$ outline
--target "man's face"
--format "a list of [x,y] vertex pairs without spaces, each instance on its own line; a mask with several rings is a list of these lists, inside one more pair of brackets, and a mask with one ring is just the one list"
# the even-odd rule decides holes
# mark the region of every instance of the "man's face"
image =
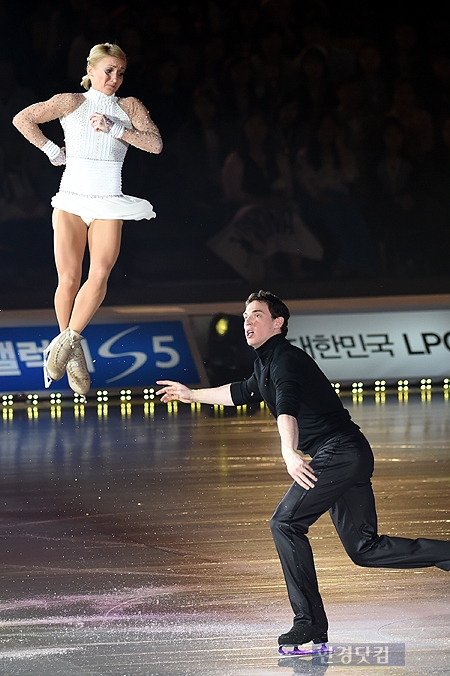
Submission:
[[246,308],[243,314],[244,320],[244,327],[245,337],[249,345],[254,348],[258,348],[274,335],[281,333],[281,328],[284,322],[284,318],[280,317],[274,319],[272,318],[268,307],[266,303],[258,301],[252,301]]

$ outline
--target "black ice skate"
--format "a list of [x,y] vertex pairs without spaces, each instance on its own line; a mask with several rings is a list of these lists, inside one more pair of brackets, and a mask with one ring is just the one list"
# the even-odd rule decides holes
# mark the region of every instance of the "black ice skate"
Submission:
[[[333,648],[326,645],[328,641],[327,631],[316,625],[310,625],[298,624],[293,626],[291,630],[285,634],[280,635],[278,639],[279,648],[278,651],[280,655],[311,655],[324,654],[333,652]],[[312,647],[307,647],[303,645],[312,642]]]

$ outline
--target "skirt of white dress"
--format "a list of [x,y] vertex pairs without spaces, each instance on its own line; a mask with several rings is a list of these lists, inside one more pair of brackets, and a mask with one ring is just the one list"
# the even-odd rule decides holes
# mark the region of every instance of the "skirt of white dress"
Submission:
[[51,199],[51,204],[53,208],[59,209],[80,216],[87,223],[97,219],[102,220],[141,220],[145,219],[150,220],[156,216],[152,206],[147,200],[126,195],[107,197],[90,197],[64,192],[59,192]]

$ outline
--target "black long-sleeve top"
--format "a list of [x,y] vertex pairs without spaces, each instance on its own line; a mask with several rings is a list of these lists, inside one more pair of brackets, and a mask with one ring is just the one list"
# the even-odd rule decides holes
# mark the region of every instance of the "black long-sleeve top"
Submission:
[[281,334],[276,334],[255,350],[257,355],[252,376],[248,380],[231,383],[231,397],[235,405],[249,404],[264,401],[275,418],[282,414],[287,414],[297,419],[299,430],[299,441],[298,448],[311,455],[327,440],[340,433],[352,433],[360,428],[351,420],[349,412],[345,409],[330,382],[314,360],[303,350],[293,345]]

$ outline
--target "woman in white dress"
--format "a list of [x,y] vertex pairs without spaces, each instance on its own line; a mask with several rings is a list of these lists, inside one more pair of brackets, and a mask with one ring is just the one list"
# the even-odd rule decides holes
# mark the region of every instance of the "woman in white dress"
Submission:
[[[87,74],[80,83],[88,92],[59,94],[44,102],[33,104],[17,114],[12,122],[24,136],[46,154],[53,166],[66,165],[58,193],[52,198],[55,260],[58,276],[58,284],[55,295],[55,310],[61,333],[52,340],[46,351],[44,371],[47,386],[54,380],[59,380],[67,370],[69,384],[74,391],[84,395],[89,391],[90,381],[81,344],[81,334],[105,298],[108,278],[119,254],[123,220],[152,219],[155,214],[149,201],[122,194],[121,169],[129,144],[148,152],[160,153],[162,149],[161,137],[147,110],[139,100],[133,97],[117,98],[116,93],[122,83],[126,66],[126,55],[116,44],[105,43],[92,47],[87,62]],[[64,130],[65,147],[60,148],[43,134],[38,125],[58,118]],[[87,279],[81,287],[82,264],[86,245],[89,249],[90,265]]]

